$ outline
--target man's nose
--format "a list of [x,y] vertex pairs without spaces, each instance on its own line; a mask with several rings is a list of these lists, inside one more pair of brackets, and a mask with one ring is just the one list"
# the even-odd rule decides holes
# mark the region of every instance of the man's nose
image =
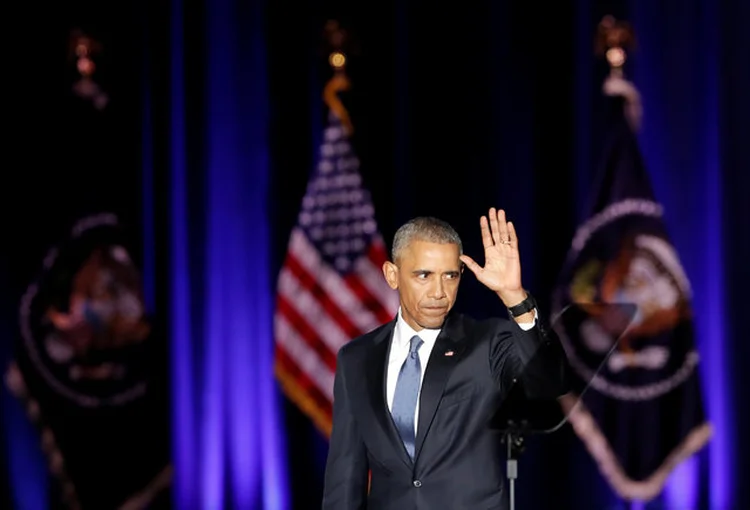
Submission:
[[429,297],[433,299],[441,299],[445,297],[444,283],[442,279],[438,277],[430,288]]

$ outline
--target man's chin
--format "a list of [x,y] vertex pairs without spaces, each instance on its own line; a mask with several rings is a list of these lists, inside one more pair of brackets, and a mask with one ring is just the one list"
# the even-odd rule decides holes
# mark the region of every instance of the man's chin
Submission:
[[443,326],[445,319],[446,314],[442,314],[440,315],[423,317],[419,324],[422,328],[427,329],[439,329]]

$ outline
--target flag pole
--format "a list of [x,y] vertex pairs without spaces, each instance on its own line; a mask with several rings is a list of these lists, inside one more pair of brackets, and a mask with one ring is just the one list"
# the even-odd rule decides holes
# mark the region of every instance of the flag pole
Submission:
[[353,126],[348,112],[338,95],[341,92],[349,90],[351,86],[350,80],[346,72],[347,57],[344,51],[344,47],[347,41],[347,34],[337,21],[331,20],[326,23],[325,34],[331,51],[328,57],[328,61],[333,70],[333,75],[326,84],[323,91],[323,99],[329,109],[341,122],[348,135],[351,136],[353,132]]
[[[632,27],[627,21],[617,20],[613,15],[605,15],[598,25],[595,47],[595,54],[600,57],[604,56],[609,66],[609,74],[605,81],[603,88],[605,93],[610,96],[622,96],[625,100],[625,116],[632,128],[637,131],[640,126],[641,112],[640,96],[634,85],[625,79],[624,66],[628,57],[628,51],[635,48],[635,35]],[[642,510],[645,506],[643,502],[638,500],[631,500],[626,502],[627,510]]]

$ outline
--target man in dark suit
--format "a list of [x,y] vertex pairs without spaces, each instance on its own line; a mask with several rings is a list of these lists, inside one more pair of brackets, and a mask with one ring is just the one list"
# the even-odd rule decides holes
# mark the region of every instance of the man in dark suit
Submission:
[[[542,393],[553,398],[564,393],[565,356],[554,333],[544,325],[534,301],[522,286],[517,236],[512,223],[506,221],[504,211],[492,209],[480,221],[485,254],[484,268],[462,253],[461,239],[451,226],[435,218],[417,218],[403,225],[394,236],[391,260],[383,266],[384,278],[399,293],[400,307],[396,319],[346,344],[339,352],[334,387],[333,426],[326,469],[322,510],[491,510],[507,508],[502,465],[501,433],[488,425],[517,379],[528,383],[525,393]],[[497,318],[480,322],[452,312],[464,263],[480,282],[496,293],[513,320]]]

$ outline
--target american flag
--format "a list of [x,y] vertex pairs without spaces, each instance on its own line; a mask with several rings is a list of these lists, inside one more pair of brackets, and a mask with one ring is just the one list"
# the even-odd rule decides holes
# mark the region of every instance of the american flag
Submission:
[[357,336],[393,319],[398,309],[398,295],[384,282],[381,267],[387,256],[386,247],[375,221],[373,204],[369,192],[363,187],[358,160],[342,125],[334,114],[330,114],[320,149],[319,160],[306,191],[296,225],[292,231],[285,260],[278,278],[274,326],[275,330],[275,371],[285,393],[315,424],[325,435],[330,435],[332,418],[333,386],[337,353],[340,347]]

